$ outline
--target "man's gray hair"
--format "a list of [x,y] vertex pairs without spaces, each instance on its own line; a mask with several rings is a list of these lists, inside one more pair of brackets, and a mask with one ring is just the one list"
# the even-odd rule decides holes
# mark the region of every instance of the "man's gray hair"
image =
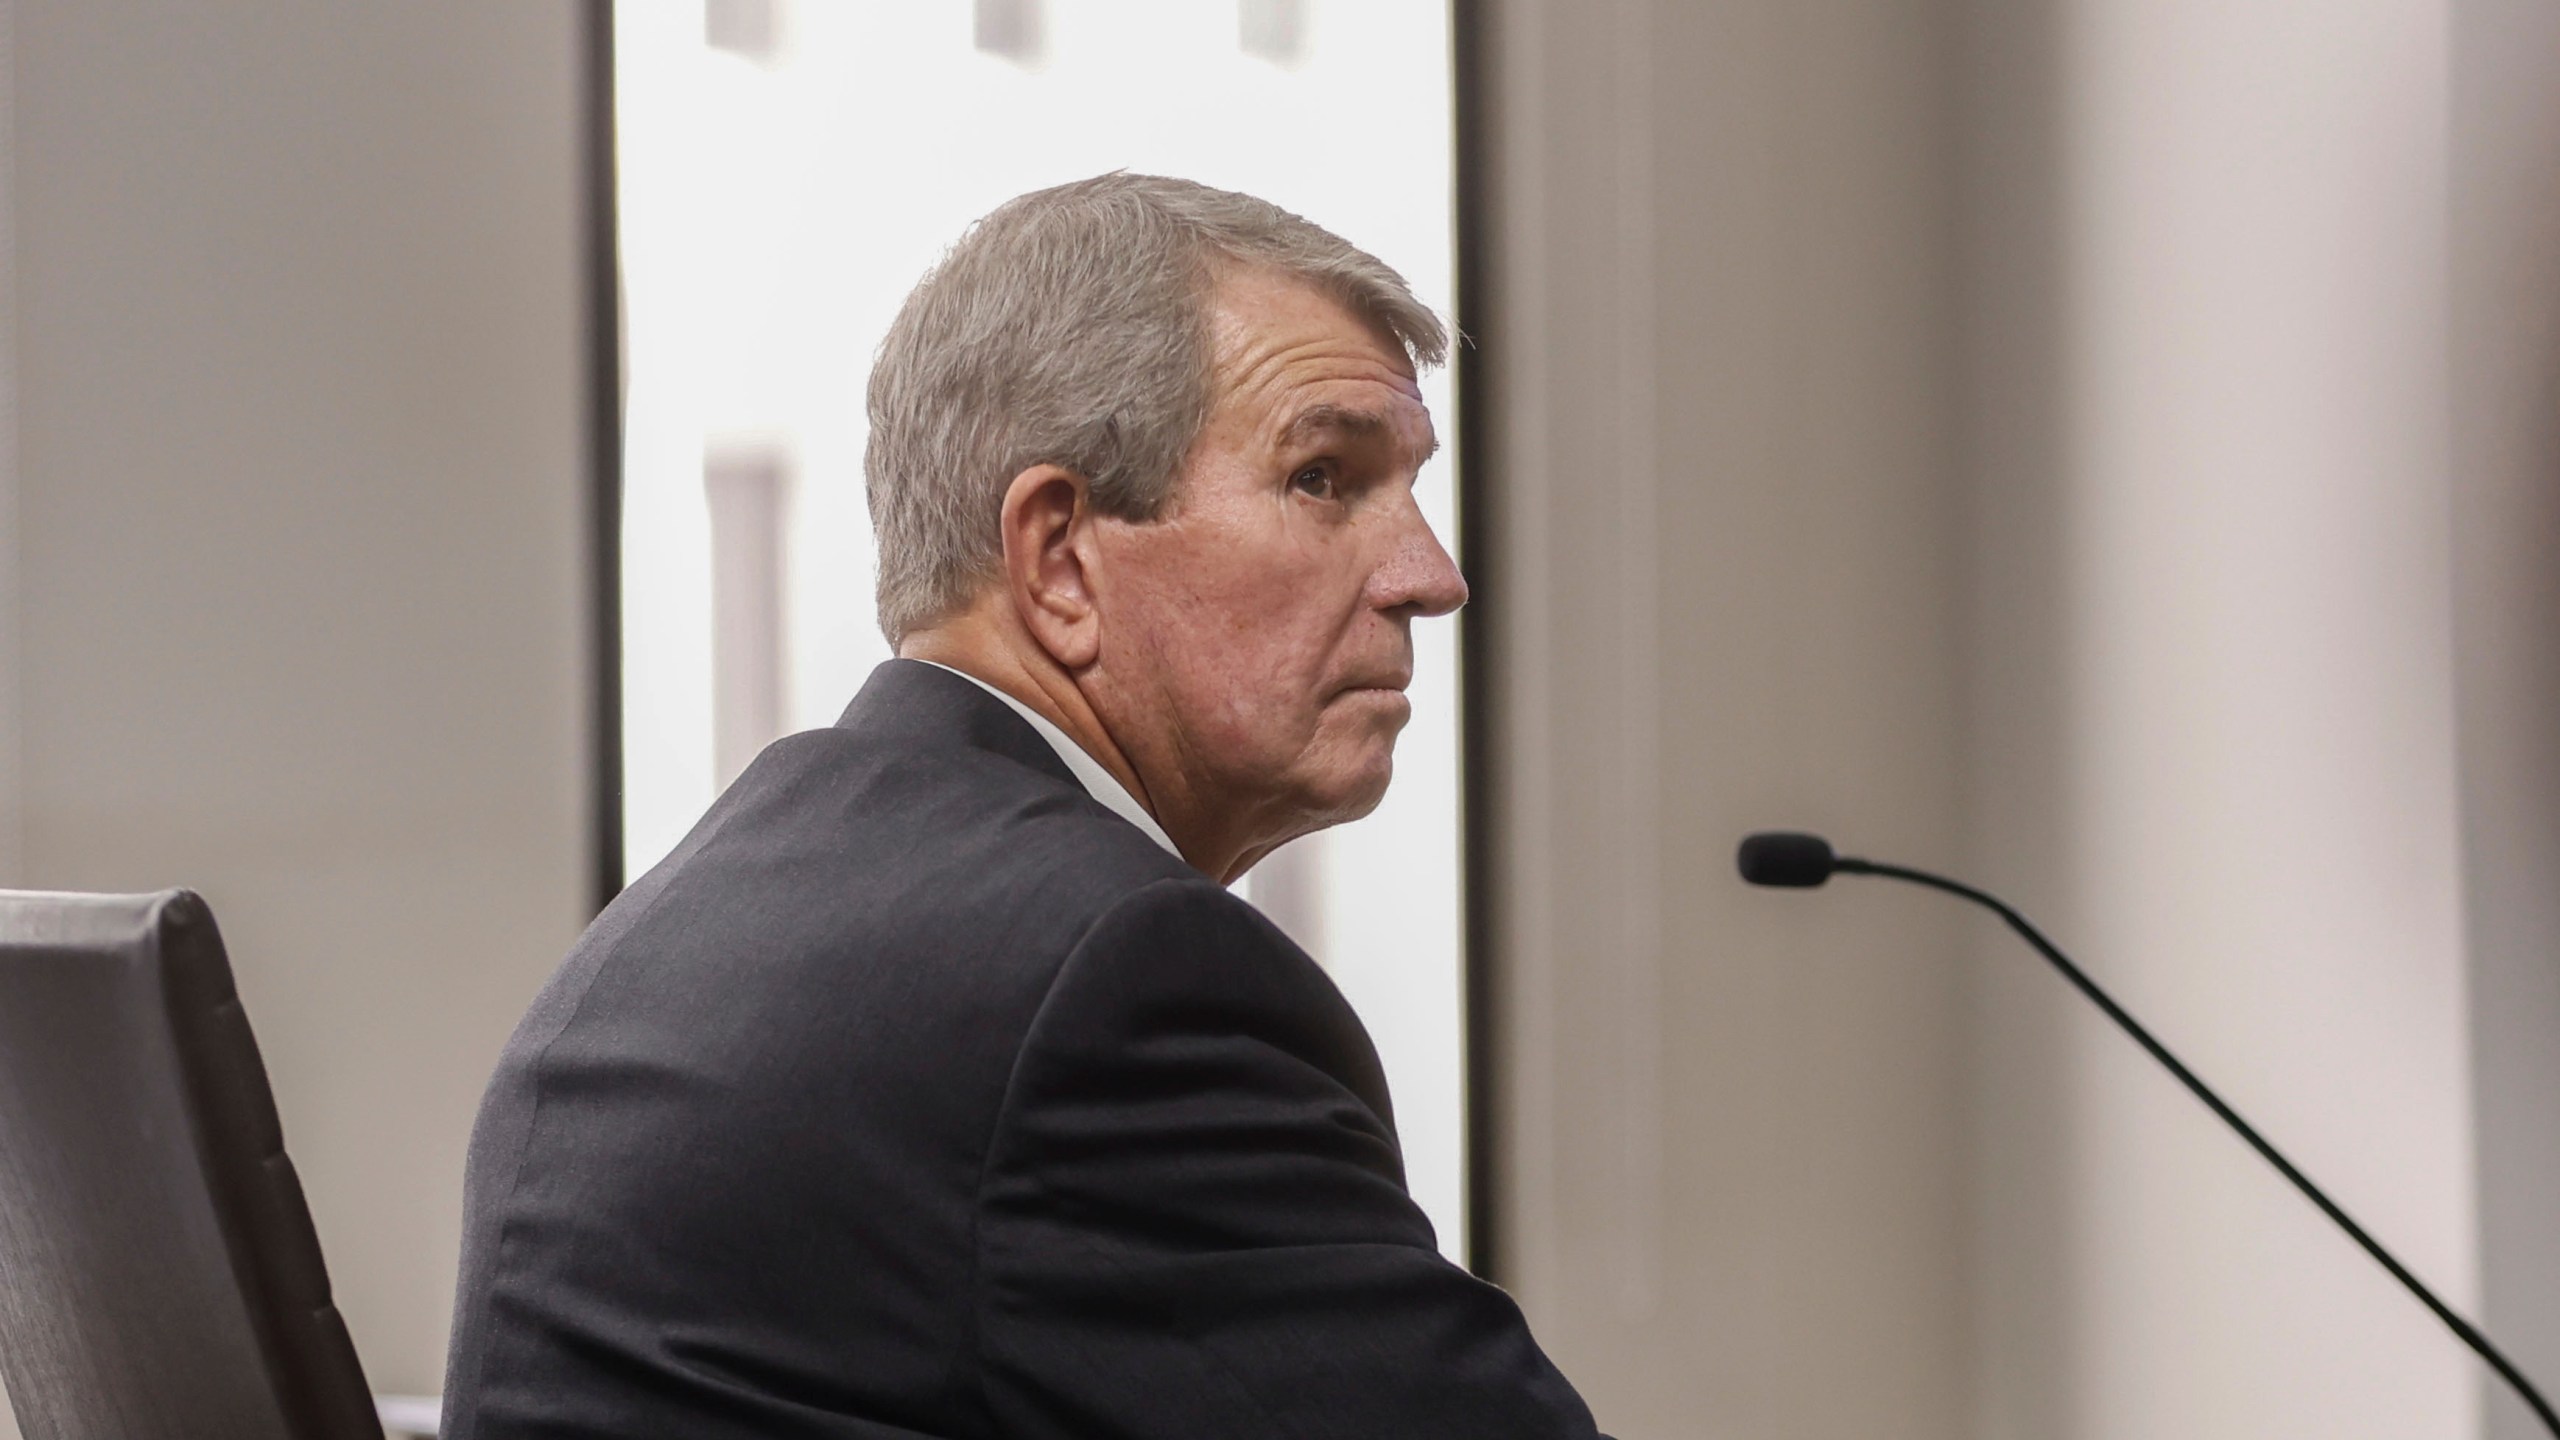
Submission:
[[1213,403],[1207,299],[1222,267],[1263,266],[1310,282],[1393,335],[1419,370],[1445,361],[1447,330],[1391,267],[1313,223],[1255,197],[1164,177],[1114,173],[1020,196],[978,221],[911,293],[881,345],[868,386],[867,490],[879,558],[877,594],[881,627],[891,642],[961,610],[999,569],[1001,500],[1013,477],[1036,464],[1055,464],[1085,477],[1100,512],[1138,521],[1160,514]]

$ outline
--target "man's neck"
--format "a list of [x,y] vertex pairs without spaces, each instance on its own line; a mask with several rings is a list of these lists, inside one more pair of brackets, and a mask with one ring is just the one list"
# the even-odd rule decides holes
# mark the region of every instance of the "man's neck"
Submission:
[[1163,813],[1125,752],[1118,746],[1073,679],[1025,636],[1011,636],[989,618],[973,612],[903,638],[896,649],[899,657],[938,664],[967,674],[1017,700],[1053,724],[1104,769],[1161,822]]
[[1117,741],[1077,677],[1058,664],[998,598],[985,598],[965,612],[902,638],[897,647],[898,657],[939,664],[963,673],[1007,695],[1049,721],[1115,779],[1157,823],[1186,862],[1221,883],[1232,883],[1272,848],[1303,830],[1277,836],[1252,811],[1203,793],[1188,784],[1174,744],[1160,745],[1149,755],[1158,783],[1150,785],[1130,749]]

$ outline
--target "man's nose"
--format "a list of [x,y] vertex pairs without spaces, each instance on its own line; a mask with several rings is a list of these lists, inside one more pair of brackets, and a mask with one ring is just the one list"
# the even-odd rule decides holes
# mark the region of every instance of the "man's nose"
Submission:
[[1469,599],[1469,588],[1460,571],[1416,505],[1407,500],[1390,554],[1375,577],[1382,607],[1427,617],[1443,616],[1455,611]]

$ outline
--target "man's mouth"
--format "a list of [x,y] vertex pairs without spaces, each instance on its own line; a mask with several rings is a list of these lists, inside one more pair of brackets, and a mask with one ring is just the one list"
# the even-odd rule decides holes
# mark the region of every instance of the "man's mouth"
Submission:
[[1410,666],[1359,674],[1341,688],[1341,693],[1369,690],[1403,693],[1409,686],[1412,678]]

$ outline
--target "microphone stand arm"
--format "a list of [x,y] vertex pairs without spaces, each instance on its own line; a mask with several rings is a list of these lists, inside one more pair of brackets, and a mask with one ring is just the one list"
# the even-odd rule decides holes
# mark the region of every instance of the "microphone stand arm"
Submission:
[[2477,1329],[2437,1296],[2310,1179],[2014,908],[1984,891],[1932,873],[1892,864],[1839,856],[1831,867],[1837,873],[1883,876],[1922,885],[1967,899],[1994,912],[2070,982],[2343,1230],[2511,1386],[2555,1437],[2560,1437],[2560,1417],[2528,1378]]

